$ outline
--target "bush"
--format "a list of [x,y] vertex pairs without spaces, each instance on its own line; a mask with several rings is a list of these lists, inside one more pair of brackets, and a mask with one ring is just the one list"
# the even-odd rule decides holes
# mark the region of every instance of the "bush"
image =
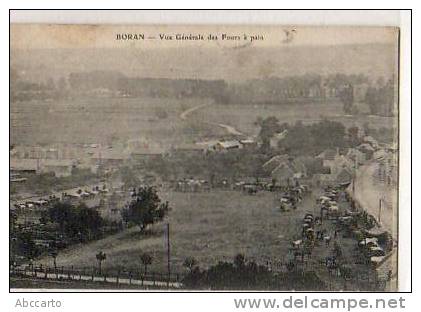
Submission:
[[82,241],[89,239],[98,235],[104,222],[102,218],[96,210],[88,208],[86,205],[82,204],[75,206],[69,203],[63,202],[59,202],[48,209],[47,216],[43,216],[44,218],[48,217],[50,221],[54,222],[58,224],[62,233],[72,239],[76,239]]
[[243,255],[240,254],[235,257],[233,262],[223,262],[221,261],[205,270],[201,271],[197,266],[187,274],[183,280],[184,286],[189,289],[211,289],[234,290],[325,290],[326,286],[318,277],[314,272],[300,272],[296,271],[292,268],[290,272],[282,273],[275,273],[271,271],[265,266],[259,265],[253,261],[247,261]]

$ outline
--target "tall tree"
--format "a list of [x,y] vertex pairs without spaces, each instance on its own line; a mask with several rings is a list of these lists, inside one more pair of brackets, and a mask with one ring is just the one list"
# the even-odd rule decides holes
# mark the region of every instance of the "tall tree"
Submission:
[[157,193],[156,189],[152,187],[147,186],[145,187],[140,187],[136,193],[135,198],[129,203],[128,207],[123,212],[123,217],[126,222],[132,222],[140,227],[140,231],[144,231],[148,225],[149,225],[162,220],[167,214],[169,210],[169,202],[162,203]]

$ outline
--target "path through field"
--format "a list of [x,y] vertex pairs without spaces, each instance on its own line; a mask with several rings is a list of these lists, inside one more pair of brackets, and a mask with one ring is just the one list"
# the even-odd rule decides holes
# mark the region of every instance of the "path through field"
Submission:
[[189,115],[195,111],[200,109],[206,106],[210,105],[210,103],[204,103],[190,108],[184,111],[180,114],[180,118],[184,120],[186,120],[188,116]]
[[232,126],[224,124],[218,123],[210,123],[216,125],[225,129],[229,134],[238,135],[246,135],[238,130]]
[[[205,122],[205,123],[223,128],[225,130],[230,134],[235,135],[245,135],[245,134],[239,131],[234,127],[233,126],[221,123],[213,122]],[[206,104],[201,104],[193,107],[186,110],[180,114],[180,118],[187,121],[187,117],[196,111],[207,106],[212,105],[209,103],[204,103]]]

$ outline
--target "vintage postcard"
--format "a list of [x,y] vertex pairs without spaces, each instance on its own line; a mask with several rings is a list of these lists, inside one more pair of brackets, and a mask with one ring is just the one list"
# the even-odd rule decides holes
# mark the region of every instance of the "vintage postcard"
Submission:
[[44,290],[218,291],[237,290],[313,291],[398,291],[398,255],[398,199],[399,27],[324,26],[187,26],[11,24],[10,56],[10,291],[33,289]]

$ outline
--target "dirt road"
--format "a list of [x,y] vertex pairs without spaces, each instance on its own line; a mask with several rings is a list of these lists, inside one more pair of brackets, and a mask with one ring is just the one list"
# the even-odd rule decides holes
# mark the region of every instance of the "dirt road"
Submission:
[[[211,122],[206,122],[206,123],[211,125],[220,127],[227,131],[229,134],[236,135],[246,135],[232,126],[226,124]],[[180,118],[183,120],[187,120],[187,117],[196,111],[207,106],[211,105],[210,103],[206,103],[204,104],[198,105],[193,107],[186,110],[180,114]]]
[[180,116],[181,119],[186,120],[188,116],[189,115],[195,111],[207,106],[211,105],[210,103],[206,103],[204,104],[198,105],[188,109],[181,113]]

